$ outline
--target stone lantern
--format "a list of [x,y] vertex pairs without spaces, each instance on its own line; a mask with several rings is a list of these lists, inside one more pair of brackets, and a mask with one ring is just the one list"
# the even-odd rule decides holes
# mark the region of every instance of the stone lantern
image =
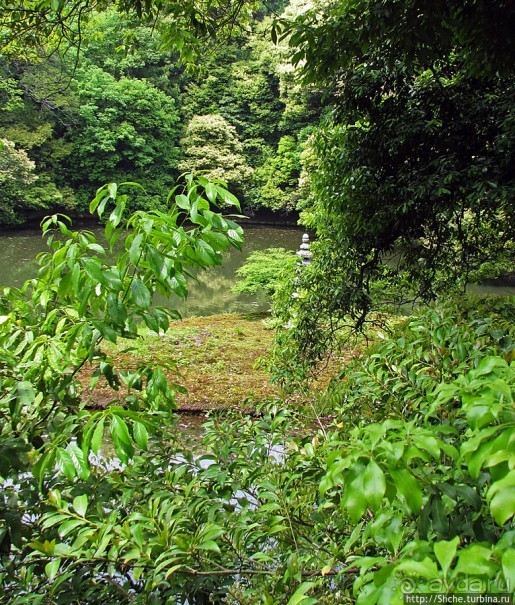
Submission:
[[302,237],[302,242],[299,250],[296,254],[301,258],[303,266],[310,265],[313,255],[310,251],[309,235],[305,233]]

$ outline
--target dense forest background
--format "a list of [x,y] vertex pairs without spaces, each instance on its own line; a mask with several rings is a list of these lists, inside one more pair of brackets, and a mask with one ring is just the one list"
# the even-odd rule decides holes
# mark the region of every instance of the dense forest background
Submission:
[[[4,146],[0,151],[1,223],[16,223],[51,209],[83,214],[98,187],[106,182],[139,181],[147,191],[134,204],[147,209],[159,206],[162,195],[184,171],[204,172],[208,177],[221,177],[241,200],[247,213],[262,207],[288,212],[301,207],[307,191],[298,185],[305,162],[303,151],[321,112],[319,92],[296,84],[284,47],[274,45],[270,39],[271,19],[263,9],[247,29],[207,49],[200,67],[187,70],[173,51],[163,49],[151,26],[141,24],[111,9],[93,16],[83,27],[80,48],[54,49],[49,41],[48,48],[22,52],[15,58],[0,57],[0,135]],[[282,9],[280,1],[272,10]]]

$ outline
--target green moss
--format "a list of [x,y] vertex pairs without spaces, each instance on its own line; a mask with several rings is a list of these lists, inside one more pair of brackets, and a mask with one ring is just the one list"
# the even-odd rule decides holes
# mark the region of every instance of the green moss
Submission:
[[[185,387],[188,394],[177,394],[177,402],[180,408],[191,410],[242,408],[252,409],[256,403],[279,396],[278,388],[270,383],[266,371],[257,366],[258,359],[268,353],[274,335],[264,324],[265,314],[233,314],[184,319],[173,323],[166,334],[158,335],[147,330],[142,330],[140,339],[129,343],[121,339],[117,345],[107,343],[104,348],[107,354],[115,360],[115,367],[127,368],[143,361],[153,360],[170,366],[167,376],[169,380]],[[90,396],[94,405],[106,405],[113,394],[100,383]],[[84,385],[89,374],[84,371]]]

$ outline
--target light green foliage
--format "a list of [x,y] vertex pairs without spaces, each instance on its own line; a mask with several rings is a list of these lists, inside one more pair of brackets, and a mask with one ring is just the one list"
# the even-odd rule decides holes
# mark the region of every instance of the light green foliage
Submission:
[[87,23],[83,33],[84,39],[81,51],[81,63],[96,65],[117,78],[122,76],[148,79],[151,83],[156,84],[154,77],[159,81],[164,80],[164,71],[169,65],[171,61],[170,53],[159,49],[159,40],[153,35],[150,27],[138,23],[112,9],[94,15]]
[[[118,369],[98,347],[102,339],[136,338],[138,321],[157,332],[164,330],[173,311],[151,307],[155,290],[185,296],[188,270],[220,263],[222,251],[242,241],[238,225],[210,211],[208,201],[232,202],[234,198],[217,184],[190,180],[185,192],[173,191],[167,212],[136,213],[125,223],[126,199],[113,184],[100,189],[91,209],[107,217],[105,234],[109,251],[86,232],[73,232],[59,216],[44,222],[52,252],[40,257],[40,275],[21,290],[5,290],[0,306],[1,369],[0,468],[2,488],[0,537],[2,596],[9,605],[84,601],[90,603],[225,603],[280,605],[353,602],[366,605],[403,603],[402,589],[439,593],[505,591],[513,590],[514,514],[514,301],[434,306],[413,317],[343,373],[327,394],[336,419],[316,433],[306,428],[305,415],[289,412],[282,401],[254,420],[236,414],[210,420],[201,450],[178,447],[168,432],[174,389],[159,366]],[[369,312],[378,295],[412,298],[412,287],[444,288],[504,246],[513,234],[509,172],[513,129],[510,111],[513,86],[501,78],[513,65],[509,43],[513,12],[507,3],[359,1],[309,4],[284,31],[307,80],[334,92],[335,112],[317,138],[316,198],[310,216],[318,231],[314,262],[282,291],[279,378],[304,373],[303,358],[323,357],[341,325],[376,320]],[[143,169],[152,154],[132,129],[107,118],[126,91],[94,69],[92,80],[117,93],[104,107],[99,89],[85,100],[92,141],[87,162],[96,145],[108,164],[118,153],[132,168]],[[238,6],[212,1],[199,13],[188,3],[166,5],[165,34],[192,61],[201,47],[190,32],[211,33],[219,19],[230,28]],[[115,392],[123,384],[130,394],[104,410],[91,413],[83,408],[77,374],[88,362],[93,364],[93,380],[103,376]],[[239,166],[241,153],[231,128],[209,116],[218,125],[210,136],[226,145],[225,155],[209,150],[197,132],[190,161],[200,161],[203,144],[212,169]],[[41,18],[35,41],[66,24],[65,4],[46,0],[36,7]],[[110,471],[89,462],[89,452],[99,453],[109,432],[119,465]],[[8,13],[12,31],[23,35],[26,15],[18,9]],[[382,263],[394,247],[405,255],[399,268]],[[154,16],[155,3],[126,5],[139,15]],[[105,136],[97,136],[92,126],[97,106]],[[79,2],[68,10],[92,7]]]
[[215,178],[224,180],[232,191],[239,195],[243,193],[248,187],[248,182],[253,171],[246,161],[242,153],[242,147],[235,128],[228,123],[220,114],[194,116],[186,128],[184,137],[181,141],[184,157],[179,166],[180,170],[192,172],[196,174],[202,174],[209,178]]
[[34,174],[35,164],[29,158],[26,152],[22,149],[17,149],[14,142],[0,138],[0,223],[16,221],[18,208],[23,205],[26,198],[25,191],[39,178]]
[[23,149],[15,149],[15,142],[5,139],[1,139],[2,144],[1,148],[0,165],[0,177],[1,181],[4,186],[17,185],[29,185],[34,182],[37,178],[34,174],[35,163],[31,162],[26,153]]
[[4,76],[0,81],[0,112],[8,112],[20,108],[23,104],[20,98],[21,96],[21,91],[17,88],[16,81],[12,78],[6,77],[2,74]]
[[[376,512],[363,536],[391,554],[372,550],[351,558],[349,562],[362,570],[354,588],[358,603],[402,602],[401,586],[412,585],[419,592],[474,591],[492,581],[489,591],[510,590],[510,574],[506,565],[513,547],[512,525],[509,521],[515,512],[514,502],[508,491],[494,503],[502,485],[510,485],[514,412],[515,365],[510,360],[513,356],[513,302],[496,301],[487,315],[484,306],[460,312],[444,308],[429,310],[420,318],[412,318],[343,376],[343,380],[333,392],[333,402],[341,401],[341,423],[350,424],[350,445],[343,449],[353,451],[353,457],[337,455],[330,459],[321,490],[340,494],[342,506],[356,522],[368,507]],[[380,415],[387,418],[385,422],[363,425],[363,415],[376,419]],[[360,464],[365,467],[359,481],[355,477]],[[458,588],[460,580],[466,588]]]
[[[220,264],[223,252],[231,247],[241,248],[242,230],[236,223],[212,211],[211,204],[237,204],[236,199],[216,182],[188,177],[186,187],[173,189],[168,197],[166,212],[139,212],[127,217],[127,194],[120,194],[115,183],[102,187],[90,205],[91,212],[107,218],[104,233],[106,244],[98,243],[91,232],[71,230],[65,217],[55,215],[43,221],[43,233],[48,239],[50,251],[39,256],[40,269],[37,278],[28,281],[21,290],[5,288],[0,297],[1,380],[0,481],[23,486],[23,494],[1,499],[0,539],[3,553],[18,549],[26,550],[31,529],[23,519],[25,507],[30,506],[32,514],[39,515],[44,504],[39,495],[46,494],[60,474],[70,482],[87,481],[92,476],[88,458],[90,452],[97,453],[109,428],[114,449],[121,462],[127,462],[139,448],[147,448],[147,436],[172,418],[176,385],[168,384],[163,369],[152,361],[133,369],[119,369],[99,348],[103,340],[116,342],[119,337],[137,339],[140,322],[159,334],[167,329],[170,317],[176,318],[178,314],[173,308],[151,307],[155,292],[170,296],[187,297],[187,277],[193,269],[205,268]],[[102,375],[113,390],[113,405],[103,411],[91,413],[84,408],[78,374],[85,365],[91,368],[93,385]],[[122,384],[129,392],[122,400],[116,399],[115,393]],[[181,226],[187,216],[190,227]],[[136,185],[124,184],[126,190]]]
[[280,97],[277,67],[278,60],[276,48],[268,39],[264,39],[267,21],[262,24],[256,23],[250,36],[218,49],[202,63],[206,73],[193,78],[186,88],[187,96],[183,105],[185,120],[189,121],[194,115],[211,114],[220,114],[235,127],[242,142],[245,155],[252,168],[262,162],[267,149],[276,145],[280,136],[279,123],[285,106]]
[[294,267],[298,264],[297,259],[293,253],[281,248],[270,248],[264,251],[256,251],[250,254],[244,265],[237,270],[239,280],[235,286],[233,291],[240,292],[254,293],[262,289],[270,296],[273,296],[275,292],[287,275],[291,273]]
[[318,120],[319,109],[316,95],[308,91],[302,91],[298,83],[294,86],[295,73],[287,58],[285,48],[274,45],[267,37],[271,24],[269,19],[264,19],[262,23],[256,23],[252,34],[239,44],[220,48],[215,54],[206,58],[204,75],[193,79],[186,88],[188,97],[183,102],[182,109],[187,120],[196,114],[213,113],[222,115],[231,125],[235,126],[243,146],[243,152],[250,166],[256,169],[251,190],[245,191],[244,204],[254,208],[263,206],[287,212],[296,206],[297,196],[294,190],[295,173],[299,171],[298,158],[300,150],[288,149],[290,140],[304,140],[301,131]]
[[179,51],[181,60],[192,67],[206,50],[206,46],[216,38],[226,39],[251,20],[254,10],[261,4],[253,0],[238,1],[228,0],[208,0],[200,6],[191,1],[170,2],[165,5],[161,2],[130,0],[120,5],[109,0],[80,0],[72,4],[62,0],[43,0],[35,3],[31,0],[14,1],[5,0],[3,12],[0,19],[0,48],[8,55],[34,56],[39,47],[48,45],[54,52],[64,46],[75,46],[81,44],[84,25],[100,11],[113,8],[125,15],[156,25],[162,42],[166,48]]
[[275,210],[291,211],[295,209],[299,201],[300,152],[299,145],[293,136],[285,136],[280,139],[276,153],[265,161],[265,163],[256,170],[254,176],[254,183],[258,186],[257,199],[257,204]]

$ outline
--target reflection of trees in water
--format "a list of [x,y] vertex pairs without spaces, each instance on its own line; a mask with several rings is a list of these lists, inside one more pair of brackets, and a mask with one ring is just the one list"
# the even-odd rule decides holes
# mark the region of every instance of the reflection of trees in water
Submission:
[[[261,311],[269,309],[269,303],[264,294],[234,294],[231,290],[236,280],[235,272],[245,261],[251,252],[272,247],[283,247],[287,249],[298,249],[301,242],[302,231],[294,228],[277,228],[266,226],[245,226],[245,245],[243,251],[230,251],[224,255],[222,266],[199,272],[196,280],[189,280],[189,297],[185,302],[177,297],[170,299],[156,298],[156,304],[169,305],[178,308],[183,315],[205,315],[232,312]],[[21,286],[25,281],[36,275],[38,265],[35,258],[38,253],[49,249],[39,230],[0,234],[0,286]],[[89,228],[102,241],[101,228]],[[79,224],[73,227],[80,228]]]
[[40,252],[47,251],[48,247],[40,232],[25,232],[21,234],[7,234],[0,236],[0,287],[7,286],[15,286],[20,287],[26,280],[36,276],[38,268],[36,257]]
[[198,282],[190,282],[189,297],[179,308],[184,314],[214,314],[226,312],[265,310],[269,309],[269,302],[264,294],[251,295],[235,294],[231,290],[235,282],[235,266],[230,274],[223,267],[203,272],[197,276]]
[[[235,293],[231,291],[236,281],[236,271],[253,251],[280,246],[289,249],[297,249],[301,242],[302,231],[294,228],[285,228],[263,227],[245,227],[245,245],[242,252],[231,251],[224,255],[223,265],[198,273],[196,282],[191,280],[188,287],[189,295],[186,301],[171,300],[170,304],[177,307],[184,316],[191,315],[206,315],[231,312],[264,311],[269,310],[270,302],[264,293],[250,294]],[[159,304],[166,304],[165,300]]]

